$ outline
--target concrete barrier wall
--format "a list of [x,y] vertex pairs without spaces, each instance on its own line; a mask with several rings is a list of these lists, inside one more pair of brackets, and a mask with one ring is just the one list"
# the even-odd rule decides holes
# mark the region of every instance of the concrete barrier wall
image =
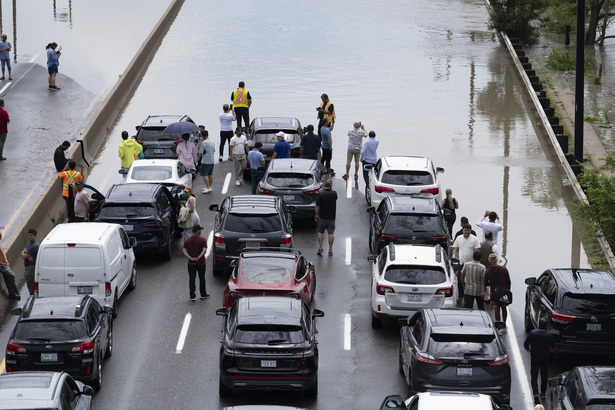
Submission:
[[[183,5],[184,0],[172,0],[169,6],[105,99],[101,104],[86,126],[79,139],[86,143],[88,155],[94,158],[104,144],[108,133],[129,98],[139,84],[144,73],[151,62],[163,38]],[[38,231],[38,238],[39,242],[46,236],[56,223],[64,219],[65,203],[61,195],[61,183],[55,172],[53,177],[45,186],[42,193],[33,203],[29,211],[11,236],[3,240],[5,253],[12,269],[20,282],[24,269],[23,260],[20,255],[27,242],[26,234],[28,229],[32,227]],[[87,174],[87,164],[82,155],[81,143],[73,144],[67,155],[86,167],[84,174]],[[5,293],[0,293],[0,314],[5,314],[8,300]]]

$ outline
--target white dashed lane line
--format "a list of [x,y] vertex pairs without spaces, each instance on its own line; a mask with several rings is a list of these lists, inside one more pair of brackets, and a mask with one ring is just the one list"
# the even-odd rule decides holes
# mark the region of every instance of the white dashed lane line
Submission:
[[346,247],[345,264],[347,265],[351,265],[352,259],[351,261],[352,255],[352,238],[348,237],[347,239],[346,237]]
[[223,195],[225,195],[227,193],[230,183],[231,178],[231,174],[230,172],[226,175],[221,193]]
[[350,314],[346,314],[344,320],[344,350],[349,351],[351,348],[351,318]]
[[346,194],[348,199],[352,199],[353,185],[349,177],[348,181],[346,181],[346,186],[347,190]]
[[181,354],[184,346],[188,330],[190,325],[191,319],[191,313],[187,313],[185,317],[177,344],[175,353],[177,354]]

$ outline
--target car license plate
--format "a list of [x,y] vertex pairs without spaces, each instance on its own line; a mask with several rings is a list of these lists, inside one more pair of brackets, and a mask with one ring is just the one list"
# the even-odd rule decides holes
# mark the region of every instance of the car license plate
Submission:
[[78,294],[92,294],[93,290],[92,286],[78,286]]
[[165,150],[163,149],[159,149],[155,148],[154,150],[153,148],[154,154],[164,154]]
[[283,195],[283,200],[286,201],[294,201],[295,199],[295,195]]
[[586,330],[589,331],[601,331],[601,324],[599,323],[589,323],[587,324],[586,325]]
[[464,377],[469,377],[473,376],[473,368],[469,367],[458,367],[457,370],[457,376]]
[[126,232],[133,231],[133,225],[123,225],[123,227]]
[[260,243],[258,242],[247,242],[245,246],[246,248],[255,249],[259,249],[260,247]]
[[41,362],[57,362],[58,360],[58,354],[56,353],[41,353]]
[[408,302],[421,302],[422,300],[422,295],[420,294],[409,294],[408,297]]
[[263,367],[272,368],[277,366],[277,364],[276,360],[261,360],[261,367]]

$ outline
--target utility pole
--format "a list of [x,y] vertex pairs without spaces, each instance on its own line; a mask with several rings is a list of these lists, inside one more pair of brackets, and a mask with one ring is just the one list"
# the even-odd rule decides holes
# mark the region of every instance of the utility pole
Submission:
[[583,164],[583,137],[584,115],[584,32],[584,24],[585,4],[585,0],[577,0],[577,26],[576,57],[575,90],[575,125],[574,158],[576,164]]

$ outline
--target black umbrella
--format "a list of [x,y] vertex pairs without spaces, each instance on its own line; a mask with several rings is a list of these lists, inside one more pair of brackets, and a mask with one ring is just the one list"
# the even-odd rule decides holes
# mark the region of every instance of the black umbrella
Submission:
[[188,133],[189,134],[199,130],[199,127],[195,124],[191,122],[177,122],[169,124],[163,131],[163,135],[180,135]]

